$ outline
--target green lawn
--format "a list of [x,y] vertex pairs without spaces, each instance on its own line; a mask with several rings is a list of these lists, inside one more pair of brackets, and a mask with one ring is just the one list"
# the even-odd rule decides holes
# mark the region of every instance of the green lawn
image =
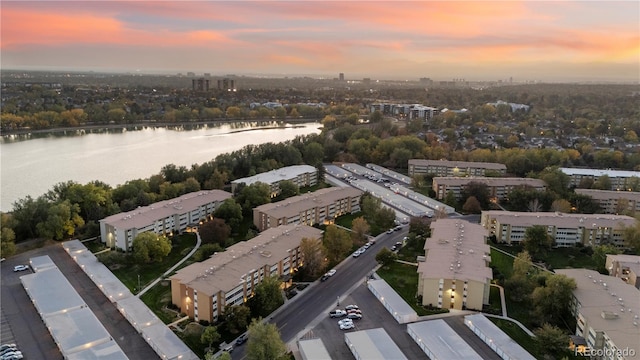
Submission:
[[416,295],[418,282],[417,266],[414,266],[395,262],[387,266],[380,268],[376,273],[389,284],[415,311],[420,316],[428,315],[436,313],[446,312],[446,308],[444,311],[440,309],[433,311],[427,309],[417,303]]
[[161,263],[141,264],[125,265],[112,271],[134,294],[138,292],[138,276],[140,280],[140,287],[143,288],[149,283],[159,277],[169,268],[177,263],[181,259],[195,246],[196,240],[195,234],[186,233],[177,236],[172,239],[173,246],[172,250],[166,258]]
[[162,281],[159,283],[144,294],[140,299],[166,324],[167,324],[177,320],[176,312],[167,310],[165,308],[171,301],[171,288],[168,281]]
[[489,308],[491,312],[500,315],[502,315],[501,299],[500,296],[499,288],[491,285],[490,290],[490,304]]
[[519,326],[512,322],[506,320],[486,317],[493,322],[503,331],[508,335],[521,346],[530,353],[536,358],[540,359],[543,357],[539,353],[534,339],[521,329]]
[[343,226],[343,227],[351,229],[352,227],[352,221],[357,218],[362,216],[361,212],[357,212],[359,213],[351,214],[346,214],[336,218],[335,223],[337,225]]
[[503,253],[492,248],[490,253],[491,259],[491,265],[493,266],[501,273],[506,277],[504,278],[508,278],[512,275],[513,269],[513,258]]
[[552,269],[573,268],[583,268],[596,269],[596,265],[592,257],[580,251],[582,248],[571,247],[573,248],[563,248],[551,249],[546,256],[545,261]]

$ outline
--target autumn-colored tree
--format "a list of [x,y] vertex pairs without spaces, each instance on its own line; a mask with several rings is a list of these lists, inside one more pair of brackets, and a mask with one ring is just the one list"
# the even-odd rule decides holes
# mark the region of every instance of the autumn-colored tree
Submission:
[[370,227],[367,221],[362,217],[356,217],[352,222],[352,228],[351,237],[354,245],[359,246],[364,245],[367,239],[369,233]]
[[201,237],[203,243],[217,243],[224,248],[231,232],[231,227],[225,223],[225,221],[219,218],[215,218],[215,219],[207,221],[200,225],[198,230]]

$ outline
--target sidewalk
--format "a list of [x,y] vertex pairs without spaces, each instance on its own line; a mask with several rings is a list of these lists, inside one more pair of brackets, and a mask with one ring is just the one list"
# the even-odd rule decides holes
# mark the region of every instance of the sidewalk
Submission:
[[179,266],[188,259],[198,250],[201,245],[201,238],[198,232],[196,231],[197,242],[194,248],[182,259],[160,276],[148,285],[135,296],[139,298],[143,295],[154,286],[172,272]]

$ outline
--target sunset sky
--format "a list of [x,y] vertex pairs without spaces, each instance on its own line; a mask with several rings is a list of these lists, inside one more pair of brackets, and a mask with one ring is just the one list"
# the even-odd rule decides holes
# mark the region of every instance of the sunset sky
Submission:
[[1,65],[3,69],[30,69],[157,73],[208,72],[215,76],[227,74],[304,75],[337,77],[339,72],[345,73],[346,79],[415,79],[427,77],[437,80],[464,78],[468,80],[494,80],[499,79],[561,81],[640,81],[640,1],[495,1],[445,1],[240,1],[2,1],[1,5]]

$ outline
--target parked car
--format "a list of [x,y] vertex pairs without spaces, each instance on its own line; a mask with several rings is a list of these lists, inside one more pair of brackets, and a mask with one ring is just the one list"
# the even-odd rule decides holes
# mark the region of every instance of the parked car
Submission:
[[245,333],[241,335],[236,339],[235,345],[236,343],[236,346],[241,345],[247,341],[248,339],[248,335],[249,334]]
[[352,255],[352,257],[356,258],[360,256],[363,253],[359,250],[356,250]]
[[17,348],[16,344],[4,344],[0,345],[0,351],[3,351],[8,348],[17,349]]
[[356,310],[360,308],[356,305],[353,304],[345,306],[345,310]]
[[[2,350],[0,350],[0,356],[3,356],[7,354],[13,353],[18,351],[17,348],[18,347],[9,347]],[[345,314],[346,316],[346,313]]]
[[352,319],[358,320],[363,318],[362,314],[354,313],[348,313],[347,316],[348,319]]
[[233,345],[230,344],[228,345],[223,348],[222,347],[222,351],[229,352],[227,353],[232,353],[234,348]]
[[331,269],[331,270],[327,272],[327,275],[330,277],[336,274],[336,270],[335,269]]
[[394,231],[393,227],[392,229],[387,230],[386,234],[387,233],[388,234],[392,234]]
[[344,324],[353,324],[353,320],[351,319],[346,318],[346,319],[339,320],[338,323],[339,325]]
[[397,245],[393,245],[391,248],[391,251],[395,251],[399,248],[398,247]]
[[327,274],[324,274],[321,278],[321,280],[322,282],[326,281],[329,277]]
[[27,270],[29,269],[29,266],[27,265],[19,265],[15,266],[13,271],[16,272]]
[[355,328],[355,325],[352,323],[347,323],[343,324],[340,324],[339,326],[341,330],[347,330]]
[[343,317],[347,315],[347,314],[345,311],[338,309],[330,312],[329,314],[331,318]]

